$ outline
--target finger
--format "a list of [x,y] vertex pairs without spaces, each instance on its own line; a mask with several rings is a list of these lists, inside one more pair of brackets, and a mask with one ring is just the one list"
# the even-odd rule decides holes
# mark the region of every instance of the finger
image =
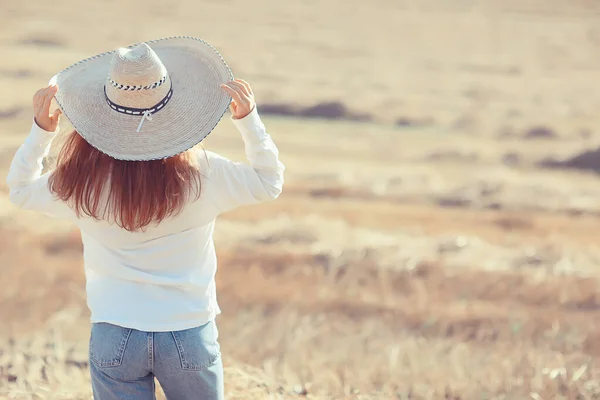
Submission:
[[46,94],[43,101],[43,104],[40,111],[45,114],[48,115],[50,114],[50,107],[54,94],[51,92],[50,92]]
[[47,96],[50,96],[50,103],[52,98],[58,89],[56,86],[49,86],[38,90],[35,94],[33,98],[34,114],[40,117],[44,114],[49,115],[49,103],[48,107],[44,108],[46,101]]
[[227,84],[222,84],[221,86],[233,99],[236,103],[240,103],[244,102],[239,92]]
[[235,79],[235,81],[240,82],[247,90],[250,95],[253,95],[253,92],[249,83],[241,79]]
[[44,90],[40,90],[34,97],[34,102],[38,104],[43,104],[45,97],[45,92]]
[[57,126],[60,120],[60,117],[62,113],[61,111],[57,109],[54,112],[50,117],[50,121],[51,120],[53,124],[57,124],[54,126]]
[[246,97],[250,97],[250,94],[247,89],[242,83],[234,81],[230,82],[228,82],[228,85],[232,86],[244,96]]
[[57,92],[58,91],[58,87],[56,85],[52,85],[47,87],[43,90],[44,99],[45,98],[49,96],[52,98]]
[[252,99],[250,95],[246,93],[245,89],[240,85],[236,85],[232,83],[228,83],[229,87],[230,87],[238,93],[243,104],[248,104],[252,102]]
[[235,90],[240,91],[240,92],[245,94],[246,89],[245,88],[241,83],[234,81],[230,81],[226,83],[228,85],[235,89]]
[[39,104],[40,100],[43,90],[44,89],[37,90],[33,97],[33,104],[35,105]]
[[52,85],[47,88],[49,94],[53,95],[52,96],[56,95],[56,94],[58,91],[59,90],[57,85]]
[[242,86],[244,90],[244,93],[249,97],[253,96],[253,94],[249,84],[248,84],[240,79],[239,79],[235,81],[235,82]]
[[51,86],[48,86],[39,90],[38,93],[42,96],[44,96],[51,93],[53,95],[58,91],[58,87],[55,85]]
[[43,98],[37,98],[39,99],[35,99],[33,106],[34,106],[34,114],[40,116],[43,114],[43,110],[44,100]]
[[239,94],[232,88],[227,84],[223,83],[225,84],[221,84],[221,88],[232,97],[233,100],[236,96],[239,96]]

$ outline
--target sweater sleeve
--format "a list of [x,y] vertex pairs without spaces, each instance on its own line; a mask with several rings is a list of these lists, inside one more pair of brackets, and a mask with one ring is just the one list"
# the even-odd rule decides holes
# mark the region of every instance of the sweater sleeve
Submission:
[[34,122],[27,138],[17,151],[11,163],[6,181],[9,189],[9,198],[12,203],[24,209],[39,211],[54,217],[66,217],[72,214],[70,208],[62,201],[54,196],[48,188],[48,179],[50,172],[42,175],[43,167],[42,161],[47,155],[56,132],[47,132],[42,129]]
[[284,179],[283,174],[285,167],[279,159],[279,154],[276,146],[261,120],[255,107],[253,111],[246,117],[238,120],[231,119],[243,138],[246,156],[249,163],[235,162],[214,153],[210,153],[209,162],[209,169],[210,195],[214,200],[220,213],[228,211],[239,206],[252,204],[270,200],[277,198],[282,191]]

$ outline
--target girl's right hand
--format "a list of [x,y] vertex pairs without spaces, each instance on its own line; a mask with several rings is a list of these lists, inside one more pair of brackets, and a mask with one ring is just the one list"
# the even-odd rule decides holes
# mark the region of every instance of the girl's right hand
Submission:
[[221,85],[221,87],[232,97],[232,101],[230,108],[234,119],[242,119],[252,112],[256,105],[253,92],[249,84],[243,80],[239,79],[234,80]]

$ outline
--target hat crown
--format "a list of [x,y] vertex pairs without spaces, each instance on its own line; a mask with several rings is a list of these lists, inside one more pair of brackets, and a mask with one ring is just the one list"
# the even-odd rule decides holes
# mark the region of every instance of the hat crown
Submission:
[[111,64],[111,69],[108,78],[120,85],[129,86],[147,86],[159,81],[167,75],[167,70],[158,56],[147,44],[143,43],[131,48],[120,48],[116,51]]
[[120,106],[143,109],[153,107],[167,96],[171,87],[171,82],[166,68],[161,60],[152,48],[145,43],[129,48],[120,48],[116,50],[111,61],[108,79],[106,85],[106,95],[109,100]]

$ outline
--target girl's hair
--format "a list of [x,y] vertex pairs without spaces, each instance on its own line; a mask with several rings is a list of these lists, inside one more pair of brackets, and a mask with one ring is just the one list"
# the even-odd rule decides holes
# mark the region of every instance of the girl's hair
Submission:
[[201,177],[194,151],[190,150],[166,159],[146,161],[129,161],[113,159],[90,145],[74,130],[67,137],[56,159],[56,167],[49,177],[49,189],[60,199],[68,203],[80,218],[83,214],[98,220],[103,219],[117,224],[128,231],[141,231],[150,224],[178,214],[193,195],[197,199],[200,195]]

